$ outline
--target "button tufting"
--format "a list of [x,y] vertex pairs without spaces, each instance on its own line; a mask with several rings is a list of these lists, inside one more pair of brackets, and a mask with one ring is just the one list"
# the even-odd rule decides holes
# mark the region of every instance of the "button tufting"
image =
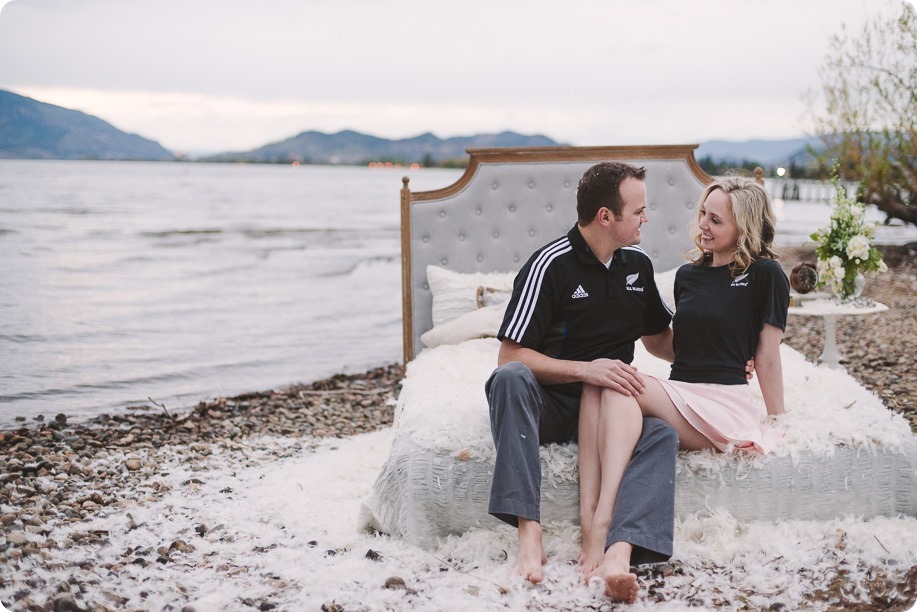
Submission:
[[536,186],[535,185],[534,181],[529,181],[528,183],[528,187],[531,189],[532,189]]
[[550,212],[553,210],[553,206],[550,204],[549,203],[546,207],[546,211],[549,212]]
[[659,252],[658,250],[654,250],[652,251],[652,255],[654,258],[658,258],[659,256]]
[[427,243],[429,242],[429,236],[425,235],[422,238],[422,242]]
[[651,210],[656,210],[657,208],[657,206],[655,202],[653,204],[652,202],[649,206]]
[[493,238],[496,239],[498,239],[500,234],[498,233],[500,232],[494,232],[493,234]]
[[668,231],[668,232],[670,235],[674,235],[676,233],[676,229],[674,227],[670,227]]
[[441,261],[442,265],[445,266],[449,263],[448,262],[447,258],[443,258]]
[[482,262],[483,260],[483,256],[479,255],[478,254],[477,258],[476,258],[478,262]]
[[675,181],[674,178],[669,178],[668,180],[668,184],[671,186],[673,186],[675,185]]
[[513,258],[513,262],[516,263],[520,262],[519,261],[519,256],[517,255],[516,254]]
[[497,182],[493,182],[491,186],[492,188],[492,190],[496,190],[498,188],[498,184]]
[[429,290],[429,286],[428,283],[423,283],[422,288],[426,290]]
[[686,204],[686,208],[690,210],[691,210],[694,208],[694,204],[693,202],[689,202]]
[[528,233],[530,237],[536,236],[535,235],[536,233],[534,229],[530,229]]
[[446,213],[445,210],[441,210],[439,214],[439,215],[441,218],[445,218],[446,217]]
[[466,237],[465,236],[464,234],[459,234],[459,236],[458,236],[460,241],[464,241]]
[[480,208],[476,208],[478,209],[475,209],[475,213],[478,217],[479,216],[482,214],[482,210]]
[[516,206],[514,205],[510,205],[509,207],[509,211],[511,212],[515,212],[516,208]]
[[569,188],[570,186],[570,181],[564,181],[563,185],[565,188]]

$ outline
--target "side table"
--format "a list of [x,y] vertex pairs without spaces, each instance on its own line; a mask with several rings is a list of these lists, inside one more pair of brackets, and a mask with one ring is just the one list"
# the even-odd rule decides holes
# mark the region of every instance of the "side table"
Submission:
[[824,320],[825,329],[824,348],[819,358],[820,362],[834,369],[844,369],[840,363],[842,356],[838,349],[836,335],[836,322],[838,317],[874,314],[883,312],[888,310],[888,306],[881,303],[875,302],[871,305],[858,305],[851,303],[841,303],[830,297],[825,297],[826,294],[818,294],[810,298],[793,294],[793,298],[799,305],[789,307],[788,314],[806,316],[821,316]]

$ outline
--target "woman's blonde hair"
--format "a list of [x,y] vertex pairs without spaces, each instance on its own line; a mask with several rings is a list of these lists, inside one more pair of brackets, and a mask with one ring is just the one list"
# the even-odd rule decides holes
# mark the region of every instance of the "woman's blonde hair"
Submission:
[[777,259],[778,255],[772,247],[775,236],[776,218],[766,189],[755,180],[741,177],[727,177],[711,183],[700,196],[698,207],[698,213],[692,226],[692,231],[696,248],[689,251],[689,259],[698,264],[707,262],[713,255],[704,251],[701,245],[701,232],[699,226],[702,207],[708,196],[717,189],[722,190],[729,198],[733,214],[739,233],[736,250],[729,265],[734,275],[745,272],[754,260],[762,258]]

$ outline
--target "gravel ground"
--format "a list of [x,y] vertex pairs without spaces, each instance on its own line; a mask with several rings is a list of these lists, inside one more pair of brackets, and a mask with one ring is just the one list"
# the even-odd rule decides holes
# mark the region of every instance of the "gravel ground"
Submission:
[[[62,414],[0,432],[0,592],[4,592],[4,602],[16,610],[100,610],[121,608],[117,594],[106,594],[108,604],[99,602],[100,585],[85,584],[76,579],[50,584],[26,562],[28,557],[53,562],[56,549],[95,545],[107,538],[107,533],[69,529],[126,500],[154,500],[166,491],[155,485],[159,461],[173,461],[176,452],[189,462],[213,452],[214,445],[235,451],[254,462],[304,451],[321,438],[350,436],[390,426],[403,369],[400,365],[389,365],[356,375],[344,375],[279,391],[264,391],[202,403],[186,414],[172,414],[164,406],[139,406],[121,414],[73,424]],[[891,310],[881,315],[842,318],[838,325],[838,338],[848,372],[880,396],[889,407],[905,415],[917,432],[917,383],[909,370],[912,343],[917,334],[917,244],[883,248],[890,272],[868,279],[864,295],[888,305]],[[909,609],[917,597],[917,566],[899,584],[877,578],[871,589],[875,609]],[[785,341],[814,361],[821,351],[823,327],[820,317],[790,317]],[[830,601],[836,606],[863,609],[862,604],[847,599],[842,580],[834,593],[813,594],[813,603]],[[784,249],[782,262],[787,270],[802,260],[815,261],[811,249]],[[189,545],[178,539],[171,546],[155,552],[150,560],[165,562]],[[676,565],[642,571],[641,575],[651,586],[658,572],[679,571]],[[56,535],[67,525],[68,538]],[[149,563],[140,556],[131,563]],[[272,440],[260,445],[259,436]]]
[[[84,423],[70,424],[64,414],[0,433],[0,589],[4,602],[14,610],[123,610],[125,598],[77,575],[91,567],[74,567],[70,580],[50,584],[35,567],[35,562],[53,569],[76,547],[83,547],[89,560],[95,547],[104,546],[109,535],[105,530],[78,528],[81,524],[135,502],[148,503],[159,499],[170,490],[157,475],[174,468],[177,463],[206,465],[216,449],[227,449],[240,469],[305,451],[321,438],[350,436],[392,425],[393,403],[403,375],[402,366],[388,365],[357,375],[339,375],[307,385],[298,385],[279,392],[266,391],[201,403],[187,414],[175,415],[162,406],[139,406],[117,416],[103,416]],[[157,550],[127,551],[126,564],[155,565],[194,547],[181,539]]]

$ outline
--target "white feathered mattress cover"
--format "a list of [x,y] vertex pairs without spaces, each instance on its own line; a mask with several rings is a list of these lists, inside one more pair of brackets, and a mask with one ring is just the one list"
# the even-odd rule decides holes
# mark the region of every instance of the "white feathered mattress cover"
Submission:
[[[679,470],[706,471],[719,469],[726,465],[752,467],[777,457],[789,456],[795,461],[803,454],[830,458],[838,445],[851,446],[873,454],[881,449],[888,452],[909,452],[916,440],[904,418],[886,408],[877,396],[862,386],[846,372],[810,363],[797,351],[784,344],[781,348],[784,378],[786,414],[771,418],[772,425],[787,432],[784,439],[771,455],[763,457],[738,451],[729,453],[685,452],[680,453]],[[494,338],[481,338],[424,350],[407,368],[402,390],[397,401],[394,426],[396,439],[406,436],[417,446],[469,460],[492,460],[493,450],[484,385],[496,366],[499,341]],[[575,445],[547,445],[544,451],[549,478],[576,481]],[[654,357],[638,341],[633,364],[641,372],[663,378],[668,376],[669,364]],[[750,382],[753,400],[764,406],[757,380]]]

